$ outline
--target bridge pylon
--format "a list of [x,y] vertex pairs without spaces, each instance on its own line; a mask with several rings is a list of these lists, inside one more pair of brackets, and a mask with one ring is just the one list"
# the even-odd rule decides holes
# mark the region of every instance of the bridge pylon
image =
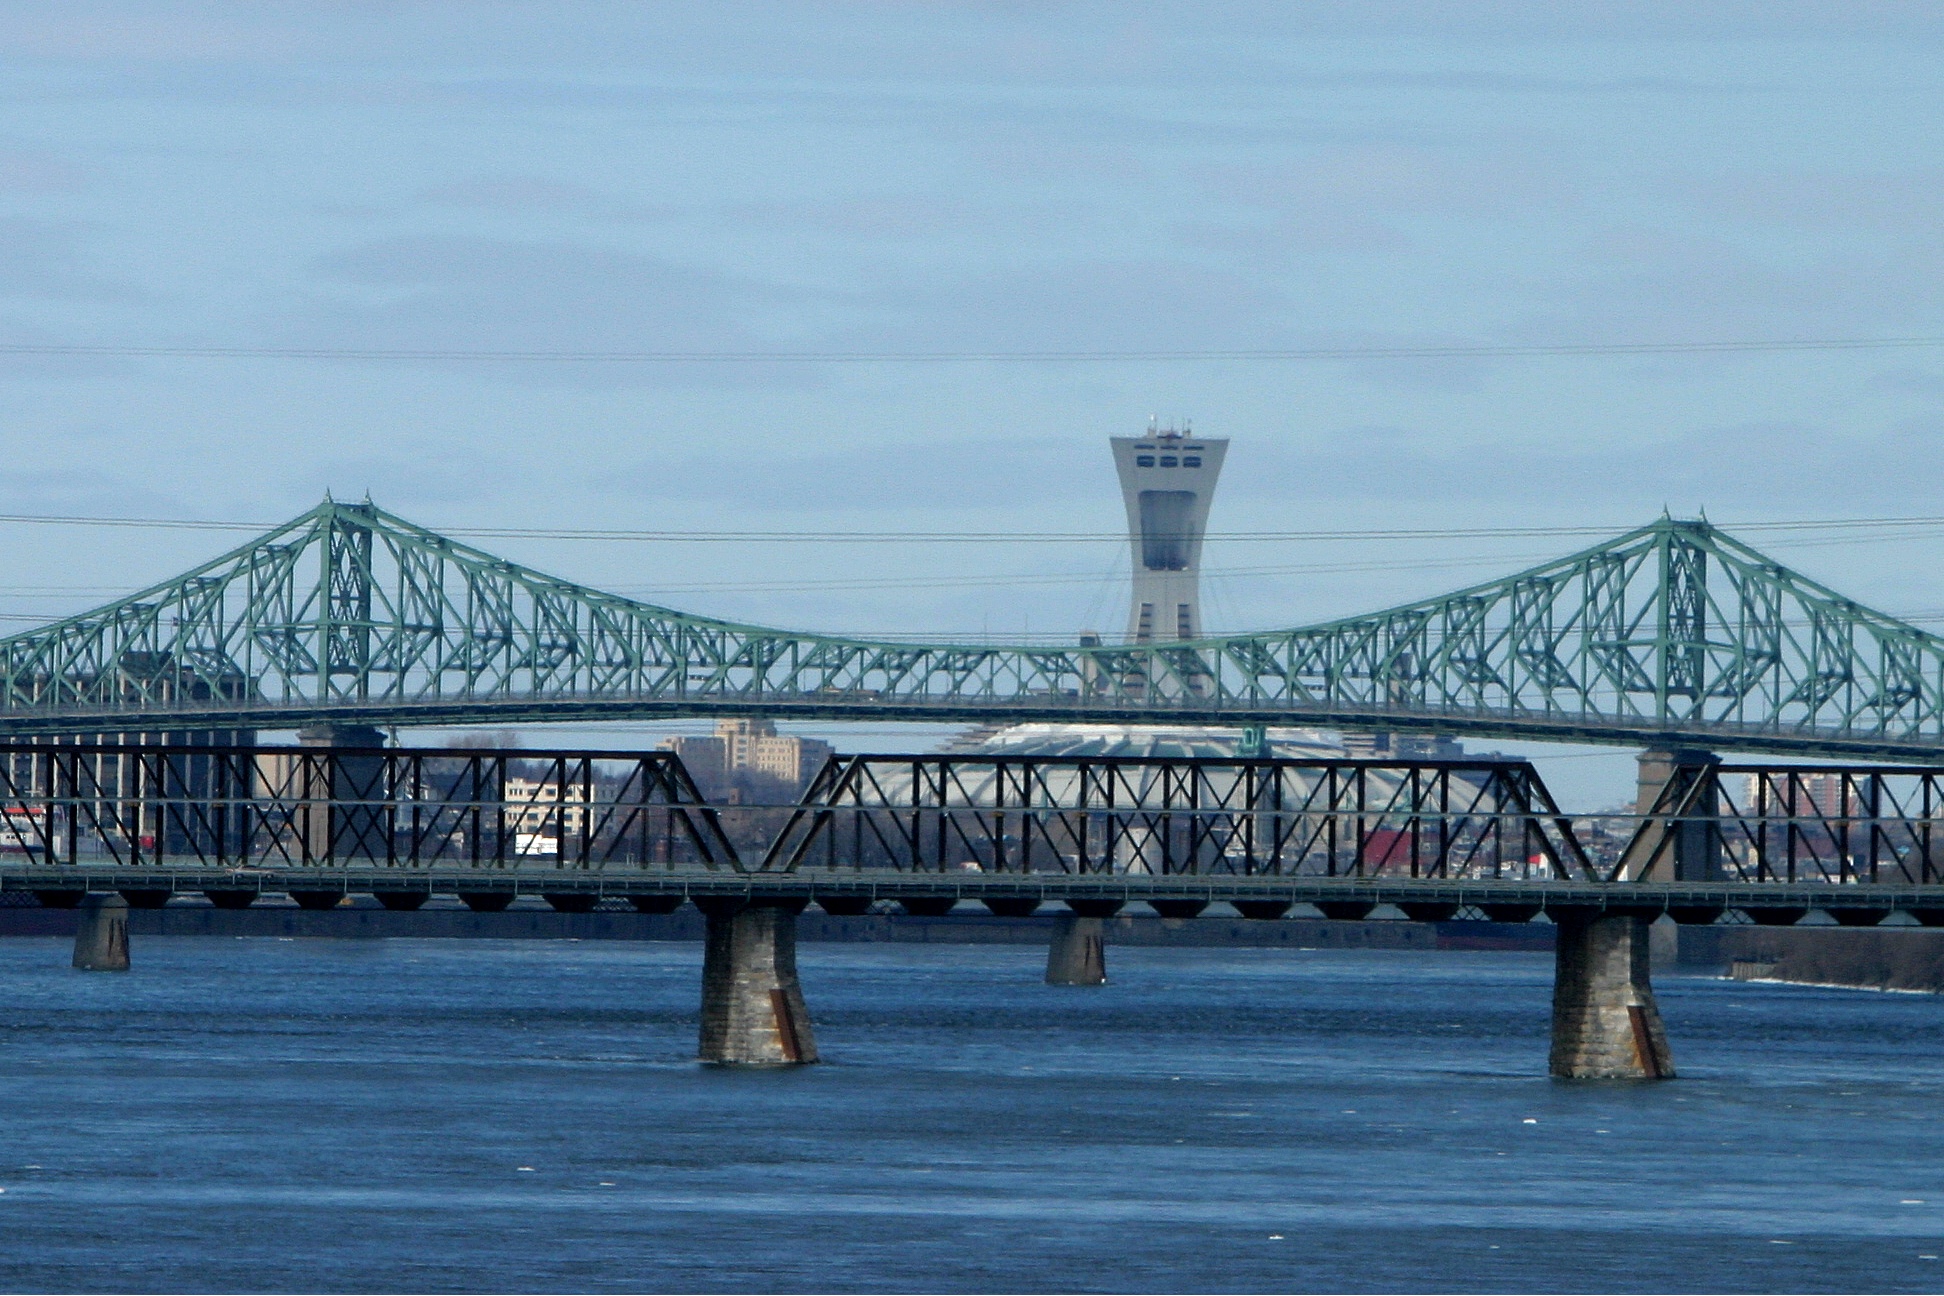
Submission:
[[120,894],[89,894],[80,905],[72,964],[75,969],[90,971],[127,971],[130,967],[128,928],[129,903]]
[[1106,983],[1103,919],[1067,912],[1056,916],[1048,947],[1048,958],[1045,979],[1047,984],[1062,986],[1096,986]]
[[388,858],[391,829],[384,809],[394,793],[386,784],[385,733],[374,726],[323,722],[297,731],[301,746],[334,749],[344,753],[322,763],[305,766],[313,784],[296,790],[301,797],[309,855],[316,859]]
[[727,1065],[799,1065],[819,1061],[811,1022],[798,977],[795,958],[797,916],[806,905],[804,899],[724,897],[697,901],[707,921],[704,962],[699,1061]]
[[1551,906],[1548,910],[1556,925],[1556,963],[1549,1070],[1554,1077],[1566,1079],[1672,1079],[1675,1074],[1671,1052],[1651,986],[1649,929],[1657,914],[1574,906]]

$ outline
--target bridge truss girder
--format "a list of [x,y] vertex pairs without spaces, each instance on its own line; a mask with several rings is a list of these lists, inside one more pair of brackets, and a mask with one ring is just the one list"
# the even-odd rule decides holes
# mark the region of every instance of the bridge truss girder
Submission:
[[372,723],[449,724],[722,714],[807,718],[1323,724],[1633,744],[1673,742],[1851,757],[1919,757],[1944,749],[1944,640],[1850,601],[1701,522],[1664,519],[1577,554],[1456,593],[1316,626],[1175,643],[1061,647],[873,641],[791,632],[698,617],[577,586],[415,526],[372,505],[329,502],[185,575],[74,618],[0,640],[0,733],[292,726],[332,718]]

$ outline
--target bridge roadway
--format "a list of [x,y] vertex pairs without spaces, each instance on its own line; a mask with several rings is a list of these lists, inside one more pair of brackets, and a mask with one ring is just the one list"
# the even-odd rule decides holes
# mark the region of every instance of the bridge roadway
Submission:
[[1653,717],[1605,717],[1492,708],[1376,707],[1297,701],[1266,705],[1223,699],[1166,699],[1145,703],[1057,697],[881,699],[858,693],[815,699],[752,692],[731,698],[552,698],[453,703],[409,703],[378,700],[352,705],[252,705],[246,712],[228,704],[186,703],[142,709],[71,709],[0,716],[0,737],[30,739],[91,730],[164,733],[220,732],[242,724],[266,731],[343,723],[413,728],[579,724],[763,717],[779,723],[870,723],[1004,725],[1033,723],[1219,727],[1286,726],[1448,736],[1461,739],[1571,743],[1645,749],[1694,748],[1833,760],[1897,762],[1944,762],[1944,736],[1831,729],[1691,717],[1675,722]]
[[81,732],[205,734],[237,730],[292,730],[325,725],[366,725],[404,729],[537,724],[554,725],[762,717],[780,723],[864,723],[1005,725],[1035,723],[1213,727],[1299,727],[1449,736],[1460,739],[1570,743],[1656,750],[1691,748],[1837,761],[1944,762],[1944,734],[1747,721],[1709,717],[1619,716],[1482,706],[1370,705],[1294,698],[1268,702],[1228,697],[1096,698],[1047,694],[1002,698],[963,695],[889,697],[866,690],[831,691],[821,697],[753,688],[727,697],[634,697],[557,695],[430,702],[381,698],[337,703],[203,700],[0,712],[0,741],[57,738]]
[[1326,917],[1364,918],[1371,907],[1393,904],[1415,921],[1446,921],[1473,909],[1482,920],[1521,922],[1558,909],[1656,917],[1664,913],[1688,925],[1744,921],[1762,925],[1792,925],[1815,910],[1829,913],[1844,925],[1872,926],[1901,911],[1927,926],[1944,926],[1944,885],[1709,882],[1592,882],[1439,878],[1192,875],[910,873],[892,870],[805,870],[773,873],[691,869],[583,870],[360,866],[356,864],[295,869],[158,867],[104,865],[0,866],[0,891],[32,893],[57,906],[86,894],[129,893],[148,901],[167,896],[221,895],[229,905],[272,894],[373,894],[403,908],[430,896],[493,897],[540,896],[564,910],[610,898],[637,901],[648,911],[665,911],[684,902],[817,903],[833,912],[854,913],[876,901],[907,902],[929,913],[945,902],[981,902],[1001,913],[1028,914],[1026,906],[1059,903],[1087,916],[1102,916],[1132,902],[1191,917],[1180,907],[1228,902],[1246,917],[1278,918],[1295,905],[1314,905]]

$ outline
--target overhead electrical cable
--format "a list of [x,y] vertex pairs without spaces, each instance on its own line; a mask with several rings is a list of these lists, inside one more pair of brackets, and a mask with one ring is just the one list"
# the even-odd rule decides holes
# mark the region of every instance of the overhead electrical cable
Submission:
[[1527,344],[1452,343],[1391,346],[1337,346],[1206,349],[1096,349],[903,351],[784,349],[759,351],[671,350],[516,349],[444,347],[398,347],[22,343],[0,344],[0,355],[53,357],[238,359],[577,364],[848,364],[1258,362],[1669,355],[1920,349],[1944,346],[1944,337],[1762,339],[1702,341]]
[[[474,538],[703,543],[1128,543],[1126,531],[1004,531],[674,530],[452,526],[438,529],[448,536]],[[1206,533],[1203,539],[1237,542],[1286,542],[1428,540],[1523,537],[1611,536],[1638,528],[1638,523],[1601,525],[1477,526],[1422,528],[1227,531]],[[284,523],[76,515],[0,514],[0,524],[219,531],[237,533],[268,531]],[[1717,525],[1731,534],[1812,531],[1927,529],[1944,527],[1944,516],[1918,516],[1733,522]]]

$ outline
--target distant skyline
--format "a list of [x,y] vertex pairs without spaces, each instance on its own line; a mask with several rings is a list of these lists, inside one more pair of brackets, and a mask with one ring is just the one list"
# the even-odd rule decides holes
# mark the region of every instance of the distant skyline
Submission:
[[[504,350],[1145,350],[1559,344],[1944,335],[1943,14],[1928,4],[821,5],[77,3],[0,11],[0,343]],[[0,356],[1,512],[278,520],[336,491],[431,525],[781,530],[1120,530],[1108,441],[1161,414],[1233,442],[1213,531],[1343,529],[1641,523],[1667,509],[1735,521],[1944,513],[1944,350],[1729,355],[1007,365],[634,365]],[[529,539],[488,546],[551,572],[706,614],[859,634],[1070,634],[1120,623],[1126,559],[1119,547],[607,544]],[[1432,594],[1577,547],[1570,539],[1209,544],[1204,585],[1210,631],[1304,623]],[[82,608],[219,552],[228,536],[1,526],[11,559],[0,602],[5,627]],[[1901,615],[1944,615],[1944,528],[1886,541],[1758,545],[1860,600]],[[1028,579],[1006,587],[954,584],[988,569]]]

